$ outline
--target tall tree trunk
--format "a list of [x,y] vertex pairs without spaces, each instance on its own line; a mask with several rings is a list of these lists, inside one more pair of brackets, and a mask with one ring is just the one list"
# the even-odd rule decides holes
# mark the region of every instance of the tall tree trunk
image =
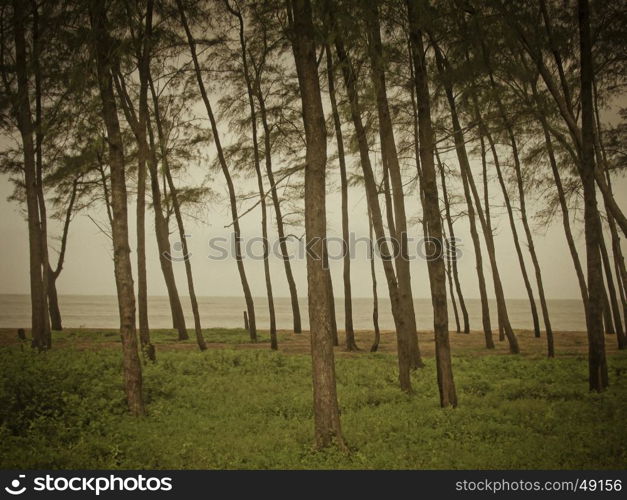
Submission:
[[[124,78],[120,72],[114,75],[114,81],[120,100],[124,114],[135,136],[139,151],[139,162],[138,171],[145,167],[147,161],[151,177],[151,187],[155,220],[155,229],[161,267],[167,289],[171,311],[173,328],[177,330],[179,340],[188,340],[188,336],[182,307],[176,284],[172,265],[173,257],[170,250],[168,221],[163,214],[162,197],[159,182],[159,170],[154,135],[147,107],[147,90],[150,73],[148,63],[144,62],[144,56],[140,54],[139,58],[142,69],[141,79],[145,81],[146,87],[145,99],[140,95],[140,117],[137,116],[126,88]],[[140,341],[142,345],[142,349],[148,358],[154,361],[156,355],[154,346],[150,342],[149,330],[140,333]],[[146,131],[148,132],[149,142],[147,142]],[[144,167],[140,166],[143,160]]]
[[48,296],[49,311],[52,330],[58,331],[62,331],[62,318],[60,310],[56,286],[56,282],[62,270],[64,262],[67,245],[67,240],[71,221],[77,196],[79,177],[74,178],[67,206],[61,238],[61,245],[57,261],[56,268],[53,270],[49,262],[47,267],[48,279],[48,286],[47,290]]
[[13,0],[13,15],[15,46],[15,67],[17,79],[17,90],[15,111],[18,125],[22,140],[24,163],[24,173],[29,239],[29,258],[31,302],[31,322],[33,347],[43,350],[48,348],[48,340],[45,328],[46,317],[43,276],[43,262],[42,251],[43,247],[38,194],[34,138],[34,129],[32,121],[29,92],[28,66],[25,37],[26,9],[22,9],[19,1]]
[[351,259],[349,244],[348,188],[348,183],[345,159],[344,144],[340,118],[338,110],[335,92],[335,84],[334,69],[330,47],[326,44],[325,48],[327,68],[327,75],[332,114],[336,136],[338,155],[340,170],[341,192],[342,231],[343,247],[343,273],[344,295],[346,348],[349,352],[358,350],[355,340],[355,335],[353,326],[352,309],[352,298],[350,269]]
[[537,91],[536,83],[532,81],[531,86],[536,107],[537,117],[542,127],[548,158],[558,195],[562,216],[563,228],[577,277],[583,304],[587,317],[588,301],[588,297],[587,286],[572,232],[568,206],[557,163],[550,132],[546,118],[543,112]]
[[315,255],[307,254],[308,297],[313,373],[315,436],[317,447],[323,447],[334,443],[345,448],[341,431],[336,389],[331,317],[329,309],[328,271],[323,264],[326,251],[326,210],[325,206],[326,142],[326,129],[317,69],[315,47],[315,39],[310,0],[295,0],[288,3],[288,13],[291,19],[290,34],[299,83],[306,140],[305,201],[305,220],[306,238]]
[[260,164],[259,144],[258,142],[256,109],[254,103],[253,92],[254,92],[248,65],[247,48],[245,37],[243,16],[240,12],[230,7],[228,0],[224,0],[229,11],[238,18],[239,26],[239,35],[242,57],[244,77],[246,84],[249,106],[251,117],[251,125],[253,144],[254,163],[260,199],[262,234],[264,250],[264,270],[270,322],[270,329],[271,349],[278,350],[275,308],[274,303],[269,260],[269,251],[267,223],[267,210],[265,200],[265,193]]
[[48,299],[49,277],[47,270],[49,266],[49,259],[47,231],[47,216],[43,185],[43,141],[44,137],[43,124],[42,93],[42,78],[40,61],[41,57],[41,42],[39,16],[37,1],[31,0],[33,16],[33,51],[32,58],[34,70],[35,88],[35,140],[37,191],[39,210],[42,251],[42,267],[44,330],[47,348],[52,348],[52,343]]
[[592,84],[593,72],[590,33],[590,17],[588,0],[578,0],[578,8],[580,48],[581,107],[582,111],[582,157],[581,174],[584,191],[584,213],[588,283],[588,314],[589,368],[589,390],[602,391],[609,385],[604,338],[601,324],[602,316],[602,308],[603,282],[599,244],[602,233],[601,223],[597,207],[595,185],[594,130],[594,121],[592,95]]
[[[483,189],[484,209],[487,229],[490,234],[494,234],[493,233],[490,209],[489,186],[487,171],[487,156],[483,134],[479,133],[480,147],[480,154],[482,166],[482,177]],[[499,314],[498,321],[499,341],[503,341],[505,337],[504,325]],[[537,312],[534,317],[534,324],[537,324]],[[535,308],[532,308],[532,312],[535,313]],[[531,303],[535,305],[532,299]]]
[[609,296],[609,309],[613,317],[614,328],[617,338],[618,348],[623,349],[626,347],[625,334],[622,323],[620,310],[618,302],[609,258],[603,235],[602,233],[599,240],[600,244],[599,248],[601,255],[602,263],[605,274],[607,288],[607,292]]
[[232,222],[234,230],[234,238],[237,266],[247,307],[251,340],[256,343],[257,337],[256,321],[253,300],[246,274],[241,249],[241,232],[237,208],[237,200],[234,186],[223,151],[216,120],[206,90],[196,50],[196,43],[189,26],[183,5],[181,0],[175,0],[180,16],[180,20],[185,32],[193,63],[196,79],[207,114],[211,124],[213,137],[221,169],[226,181],[229,194]]
[[373,310],[372,314],[374,334],[374,338],[373,343],[370,349],[370,352],[377,352],[380,342],[380,331],[378,317],[378,296],[375,261],[373,237],[373,226],[370,208],[368,205],[369,240],[369,255],[371,276],[373,299]]
[[332,26],[332,31],[335,35],[335,48],[342,71],[344,81],[350,105],[351,115],[359,148],[360,160],[363,173],[368,204],[370,208],[375,236],[386,278],[396,331],[399,369],[399,381],[401,389],[406,392],[412,392],[410,374],[413,362],[411,354],[410,336],[416,335],[415,318],[401,298],[396,276],[383,225],[382,214],[378,199],[378,190],[369,156],[369,149],[366,132],[361,117],[361,108],[356,86],[356,77],[339,31],[336,26]]
[[159,254],[159,260],[167,291],[168,294],[174,328],[178,331],[178,340],[186,340],[189,338],[186,327],[185,320],[175,278],[172,263],[173,259],[169,239],[169,232],[168,223],[163,213],[161,191],[159,183],[159,174],[157,154],[157,149],[150,119],[148,119],[147,126],[149,141],[149,145],[151,153],[148,163],[153,205],[153,210],[155,218],[155,230],[157,243]]
[[187,242],[187,237],[179,201],[178,192],[173,180],[169,164],[166,138],[162,123],[161,114],[158,97],[154,87],[152,78],[149,73],[148,78],[153,104],[154,115],[162,161],[162,166],[170,193],[173,208],[180,238],[188,288],[194,321],[195,338],[198,346],[201,351],[207,350],[207,346],[202,331],[198,302],[195,291],[190,255]]
[[391,180],[395,235],[393,241],[399,246],[394,258],[400,300],[407,312],[406,316],[410,324],[410,330],[408,337],[412,369],[421,366],[420,352],[418,346],[417,331],[411,284],[411,274],[408,247],[408,235],[403,188],[403,184],[389,108],[385,70],[383,62],[383,49],[381,40],[378,7],[376,2],[372,2],[364,5],[366,19],[368,27],[368,39],[371,73],[376,95],[376,101],[382,159],[383,165],[387,167]]
[[155,350],[150,340],[148,313],[147,277],[146,264],[145,233],[145,202],[146,180],[146,164],[149,155],[146,137],[146,118],[148,111],[147,94],[150,51],[150,42],[152,30],[153,0],[148,0],[146,6],[146,14],[145,25],[139,58],[140,87],[139,102],[138,135],[140,136],[138,142],[139,150],[138,154],[137,195],[136,210],[137,228],[138,299],[139,335],[142,350],[150,360],[155,361]]
[[[473,177],[465,146],[464,134],[459,121],[452,86],[449,80],[445,78],[444,87],[451,114],[454,136],[454,140],[462,174],[466,198],[470,203],[470,195],[474,200],[476,209],[483,231],[491,267],[497,304],[499,321],[503,328],[509,344],[510,353],[519,353],[518,341],[509,321],[505,299],[497,263],[494,241],[482,208],[480,198]],[[444,61],[437,45],[435,49],[439,70],[444,71]]]
[[449,341],[444,248],[442,225],[434,160],[435,143],[431,120],[430,100],[427,65],[420,26],[417,0],[407,0],[410,38],[413,47],[415,82],[418,107],[418,120],[420,140],[420,155],[428,234],[425,234],[435,251],[428,261],[428,267],[434,318],[434,329],[436,349],[437,378],[440,396],[440,405],[444,407],[457,405],[457,398],[453,375]]
[[444,243],[444,247],[443,251],[446,259],[445,262],[445,270],[452,304],[453,308],[454,316],[456,327],[456,333],[461,333],[461,327],[459,315],[453,282],[452,275],[452,271],[451,256],[448,250],[446,230],[442,221],[442,235]]
[[[451,117],[454,127],[454,140],[456,152],[461,169],[462,183],[467,204],[470,229],[475,254],[477,274],[482,307],[482,320],[486,346],[489,349],[494,348],[486,286],[483,270],[483,263],[481,246],[475,220],[475,211],[473,203],[466,170],[462,165],[468,165],[467,152],[466,154],[464,139],[456,112],[455,103],[453,96],[452,87],[450,83],[446,83],[447,98],[451,112]],[[437,46],[435,46],[436,62],[440,73],[443,74],[444,69],[443,62],[443,58]]]
[[[435,153],[440,172],[442,193],[445,210],[445,214],[449,231],[449,247],[450,259],[452,263],[452,274],[462,313],[464,327],[463,333],[470,333],[469,318],[462,291],[458,273],[456,240],[450,208],[450,204],[446,184],[446,176],[436,148]],[[484,287],[485,289],[485,280]]]
[[258,100],[261,120],[264,131],[264,152],[266,173],[270,186],[272,201],[274,207],[280,248],[290,295],[293,320],[293,331],[298,334],[302,332],[300,307],[298,300],[298,294],[292,270],[288,251],[287,247],[280,202],[273,174],[272,163],[270,128],[267,119],[267,113],[265,105],[265,101],[260,86],[259,81],[257,81],[257,89],[256,93]]
[[142,415],[144,411],[142,392],[142,373],[138,350],[135,322],[135,301],[128,236],[127,205],[123,143],[118,119],[112,79],[112,52],[107,31],[106,6],[104,2],[92,1],[90,5],[90,16],[93,38],[99,88],[102,105],[102,117],[106,127],[109,151],[109,161],[111,173],[111,202],[113,215],[112,234],[114,254],[114,266],[120,318],[120,332],[122,341],[124,378],[127,400],[130,411],[133,415]]

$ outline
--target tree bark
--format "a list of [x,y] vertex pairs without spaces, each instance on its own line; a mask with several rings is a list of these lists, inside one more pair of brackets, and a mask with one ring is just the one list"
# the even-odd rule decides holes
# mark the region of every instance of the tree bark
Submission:
[[450,210],[450,204],[446,184],[446,176],[436,148],[435,153],[440,173],[443,199],[445,210],[446,219],[450,237],[449,241],[450,245],[449,251],[451,256],[452,268],[452,274],[462,313],[464,328],[463,333],[470,333],[469,318],[462,291],[458,273],[456,240],[454,230],[453,222]]
[[412,360],[410,348],[410,337],[416,334],[415,320],[401,298],[396,276],[383,225],[383,220],[378,198],[378,190],[369,156],[369,148],[366,133],[361,116],[361,107],[356,85],[356,77],[339,31],[336,27],[332,25],[332,31],[335,35],[335,47],[350,105],[351,115],[359,148],[360,162],[362,169],[368,204],[371,213],[373,227],[376,238],[376,245],[379,251],[387,282],[393,316],[396,330],[399,370],[399,381],[401,390],[408,393],[412,391],[410,375],[412,367]]
[[[486,286],[483,270],[483,263],[481,246],[475,220],[475,211],[468,179],[467,171],[465,167],[469,167],[463,134],[457,115],[453,93],[451,84],[445,80],[445,87],[447,98],[451,113],[451,118],[454,129],[454,141],[456,152],[460,166],[464,196],[467,202],[468,214],[471,236],[475,253],[476,265],[482,308],[482,320],[486,346],[489,349],[494,348]],[[436,62],[438,67],[438,70],[442,75],[444,71],[444,64],[443,57],[440,52],[439,48],[435,45]]]
[[114,266],[120,318],[120,332],[122,341],[124,378],[127,400],[130,412],[136,416],[144,414],[142,391],[142,373],[138,350],[135,322],[135,301],[129,245],[128,241],[127,198],[125,179],[124,152],[113,89],[112,74],[112,51],[107,30],[106,4],[97,0],[90,2],[90,18],[93,36],[99,91],[102,103],[102,117],[107,131],[111,177],[111,203],[113,215],[112,233],[114,256]]
[[216,120],[206,90],[196,50],[196,43],[189,26],[183,5],[181,0],[176,0],[182,26],[185,32],[193,63],[196,79],[207,114],[210,121],[215,144],[221,169],[226,181],[229,194],[232,222],[234,230],[234,242],[237,266],[247,307],[249,322],[249,332],[251,341],[256,342],[257,338],[256,320],[253,300],[245,270],[241,248],[241,232],[237,210],[237,200],[234,186],[223,151]]
[[345,449],[341,431],[336,389],[331,317],[329,306],[328,271],[323,264],[326,251],[326,211],[325,207],[326,129],[317,69],[315,47],[315,37],[310,0],[295,0],[288,3],[288,13],[291,18],[290,32],[300,91],[306,143],[305,198],[305,219],[306,239],[314,254],[308,253],[307,263],[309,316],[310,321],[314,404],[315,437],[317,446],[321,448],[334,443]]
[[[164,215],[159,177],[158,161],[152,124],[147,109],[143,110],[141,118],[137,116],[127,91],[123,76],[119,72],[114,77],[114,81],[120,100],[125,117],[134,134],[138,144],[140,162],[145,157],[144,168],[147,161],[151,179],[151,187],[153,206],[155,217],[155,229],[161,267],[168,294],[172,318],[173,328],[177,330],[179,340],[188,340],[188,336],[182,307],[175,280],[172,263],[173,259],[170,246],[168,221]],[[155,355],[155,348],[150,344],[149,330],[139,334],[142,349],[149,359],[154,361]],[[147,73],[141,77],[148,83],[150,75],[149,68],[142,67],[142,71]],[[147,106],[147,95],[143,107]],[[141,124],[142,119],[144,123],[143,130]],[[146,137],[146,130],[148,134],[148,143]]]
[[196,298],[190,254],[188,247],[184,223],[180,206],[177,189],[174,183],[169,164],[165,133],[163,129],[159,102],[152,78],[148,69],[148,81],[150,88],[153,103],[154,115],[161,155],[163,169],[166,179],[171,198],[180,238],[188,288],[194,321],[194,327],[196,342],[201,351],[207,350],[207,346],[202,331],[198,302]]
[[258,79],[257,79],[257,90],[256,94],[258,99],[261,120],[264,131],[264,147],[265,165],[266,173],[270,186],[272,202],[274,207],[280,248],[290,295],[293,320],[293,331],[297,334],[302,332],[300,307],[298,300],[298,294],[291,266],[289,254],[286,243],[286,239],[280,202],[274,179],[272,164],[270,129],[267,119],[267,113],[263,96]]
[[372,218],[369,206],[368,207],[369,237],[369,255],[371,276],[373,299],[373,310],[372,314],[374,334],[374,339],[369,352],[377,352],[380,342],[380,331],[378,317],[378,296],[374,250],[373,237],[373,229]]
[[589,367],[589,389],[600,392],[609,385],[605,349],[605,343],[602,328],[602,305],[603,286],[602,267],[599,246],[602,230],[596,202],[594,143],[594,121],[592,95],[592,84],[593,72],[590,35],[590,17],[588,0],[578,0],[578,10],[580,45],[580,69],[582,124],[581,134],[582,138],[582,157],[581,174],[584,191],[584,213],[588,283],[588,315]]
[[152,196],[153,208],[155,219],[155,230],[157,243],[159,254],[159,260],[167,291],[168,294],[174,328],[178,331],[178,340],[186,340],[189,338],[186,327],[185,320],[179,295],[173,270],[171,249],[169,239],[169,233],[168,222],[163,213],[159,175],[157,153],[153,129],[149,118],[147,124],[147,128],[149,140],[150,156],[148,163]]
[[23,146],[24,173],[29,241],[29,259],[30,279],[32,345],[40,350],[48,349],[48,340],[45,329],[46,315],[43,276],[43,262],[42,251],[43,247],[38,194],[34,138],[34,130],[32,119],[29,92],[28,69],[25,28],[25,11],[17,0],[13,0],[13,15],[15,47],[15,65],[17,85],[17,92],[15,106],[15,112]]
[[603,235],[602,233],[600,236],[600,250],[603,268],[605,273],[607,294],[608,294],[610,310],[613,318],[614,327],[617,338],[618,348],[623,349],[626,347],[625,334],[623,327],[622,320],[612,273],[611,268],[610,261]]
[[342,232],[343,246],[343,276],[344,294],[346,350],[350,351],[358,350],[355,340],[355,335],[353,326],[352,309],[352,301],[351,278],[350,270],[351,264],[351,258],[349,244],[348,188],[348,183],[345,158],[343,136],[341,128],[341,123],[336,100],[334,68],[330,47],[326,44],[325,49],[327,68],[327,75],[332,114],[336,136],[340,171],[341,193]]
[[417,0],[407,0],[410,40],[413,47],[414,72],[418,109],[418,120],[420,143],[420,155],[428,234],[425,234],[435,251],[427,263],[428,267],[434,317],[434,329],[436,349],[437,378],[440,396],[441,407],[457,406],[457,398],[453,375],[449,341],[445,267],[444,258],[444,244],[442,236],[442,226],[434,159],[435,143],[431,120],[430,100],[427,65],[420,26]]
[[406,317],[409,322],[408,336],[410,361],[412,368],[416,368],[422,365],[418,344],[416,323],[411,282],[411,275],[410,262],[408,251],[408,235],[402,178],[388,102],[386,81],[377,2],[371,2],[364,5],[368,31],[368,40],[371,74],[376,96],[376,101],[381,147],[382,161],[389,171],[392,193],[394,229],[393,240],[397,247],[394,260],[400,300],[406,312]]

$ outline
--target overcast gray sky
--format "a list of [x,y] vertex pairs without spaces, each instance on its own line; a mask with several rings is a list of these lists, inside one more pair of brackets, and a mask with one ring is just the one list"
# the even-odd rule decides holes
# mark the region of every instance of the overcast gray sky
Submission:
[[[204,296],[238,296],[242,293],[234,259],[210,260],[209,238],[229,238],[231,230],[224,227],[230,220],[224,180],[220,173],[215,173],[213,185],[220,199],[209,205],[201,220],[186,220],[197,294]],[[58,283],[59,294],[115,294],[112,257],[109,241],[85,214],[78,214],[72,223],[69,236],[66,262]],[[23,294],[29,292],[27,226],[19,207],[7,199],[13,188],[4,175],[0,181],[0,232],[2,239],[0,250],[0,293]],[[542,269],[546,293],[549,298],[579,298],[578,285],[558,214],[549,227],[533,224],[535,242]],[[498,261],[506,295],[509,299],[526,297],[516,255],[498,184],[492,181],[491,192]],[[468,298],[478,298],[478,290],[473,249],[469,234],[467,218],[463,217],[455,223],[456,236],[462,240],[463,255],[459,263],[461,285]],[[147,214],[147,258],[149,295],[165,295],[165,288],[159,265],[151,210]],[[329,163],[328,228],[329,236],[341,236],[337,163]],[[350,193],[350,224],[356,238],[368,237],[365,197],[361,188],[351,188]],[[371,288],[369,265],[362,246],[352,265],[353,294],[357,297],[369,297]],[[413,295],[418,298],[429,297],[429,289],[426,265],[421,259],[412,262]],[[262,260],[247,259],[245,263],[253,293],[257,296],[265,296]],[[275,296],[289,296],[281,261],[274,257],[271,262]],[[242,231],[244,239],[260,236],[258,208],[242,218]],[[306,293],[306,268],[304,259],[293,259],[293,266],[300,295]],[[408,216],[416,218],[419,214],[417,194],[414,189],[405,193]],[[614,186],[615,195],[620,206],[627,207],[626,190],[627,184],[624,179],[616,179]],[[337,296],[341,295],[341,261],[331,262]],[[583,226],[580,222],[573,225],[581,257],[585,261]],[[133,253],[135,249],[134,199],[129,199],[130,229]],[[185,287],[183,263],[175,263],[179,288],[183,294]],[[532,214],[544,204],[529,192],[528,210]],[[254,188],[252,181],[239,179],[236,185],[240,194]],[[204,179],[204,167],[196,167],[188,174],[191,181]],[[106,225],[105,214],[92,209],[91,216]],[[419,239],[421,230],[416,221],[410,228],[410,234]],[[493,297],[489,266],[486,258],[484,262],[490,293]],[[380,293],[386,294],[383,273],[379,262]],[[54,223],[50,229],[50,236],[57,236],[60,226]],[[276,238],[275,221],[271,218],[271,238]],[[452,181],[450,190],[460,193],[460,185]],[[240,204],[241,211],[251,205],[250,201]],[[480,181],[478,166],[474,164],[477,180]],[[50,247],[57,248],[57,243],[50,239]],[[450,156],[450,164],[456,167],[456,160]],[[522,239],[524,234],[519,223],[519,233]],[[532,264],[526,254],[529,271]],[[273,209],[269,205],[268,213],[273,216]],[[170,241],[175,242],[178,238],[173,234]],[[50,253],[56,258],[55,250]]]

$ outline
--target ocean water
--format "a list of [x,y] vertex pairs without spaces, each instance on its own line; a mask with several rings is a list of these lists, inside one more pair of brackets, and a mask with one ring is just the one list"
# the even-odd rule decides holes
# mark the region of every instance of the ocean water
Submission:
[[[78,295],[61,295],[60,306],[64,327],[115,328],[120,326],[116,296]],[[202,327],[242,327],[245,304],[243,297],[198,297]],[[585,331],[585,316],[581,300],[549,300],[548,305],[551,323],[554,330]],[[0,328],[30,328],[30,299],[28,295],[16,295],[0,294]],[[160,296],[150,296],[149,301],[149,323],[152,328],[168,328],[172,326],[168,298]],[[528,299],[512,299],[507,301],[510,321],[514,329],[529,329],[533,327]],[[355,329],[372,329],[372,298],[354,298],[353,303],[353,321]],[[290,329],[292,325],[291,304],[289,298],[275,298],[275,308],[278,329]],[[414,304],[419,329],[431,329],[433,319],[430,299],[415,299]],[[482,329],[480,299],[466,299],[471,330]],[[255,309],[258,328],[269,328],[268,300],[258,296],[255,300]],[[379,299],[379,324],[382,329],[394,329],[389,299]],[[335,301],[338,326],[342,330],[344,319],[344,301],[340,298]],[[189,298],[181,297],[188,327],[193,327],[193,320]],[[303,328],[308,328],[307,306],[304,298],[300,303]],[[496,304],[492,299],[490,305],[493,329],[497,329]],[[455,329],[452,306],[449,305],[451,331]],[[541,326],[543,330],[542,318],[540,317]]]

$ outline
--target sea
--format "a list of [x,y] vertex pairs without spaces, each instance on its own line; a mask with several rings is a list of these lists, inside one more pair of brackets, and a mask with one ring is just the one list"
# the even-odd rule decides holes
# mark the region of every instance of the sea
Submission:
[[[63,325],[72,328],[119,328],[119,317],[116,295],[61,295],[59,299]],[[246,308],[243,297],[198,297],[202,328],[218,327],[229,328],[244,327],[243,312]],[[585,331],[585,316],[581,300],[561,299],[548,300],[548,307],[552,328],[557,331]],[[30,299],[28,295],[0,294],[0,328],[30,328]],[[164,296],[151,296],[148,301],[149,323],[151,328],[172,328],[172,323],[168,299]],[[523,299],[509,299],[507,303],[508,313],[513,329],[533,329],[529,300]],[[372,330],[373,299],[369,298],[352,298],[353,321],[355,329]],[[292,329],[291,299],[279,296],[274,302],[278,329]],[[433,318],[431,300],[426,298],[414,300],[418,329],[432,329]],[[465,299],[471,329],[478,330],[482,329],[480,299]],[[261,296],[254,299],[257,327],[263,329],[269,327],[268,301]],[[389,299],[381,298],[379,302],[379,324],[382,329],[394,329]],[[338,328],[342,329],[344,322],[344,298],[336,298],[335,305]],[[188,327],[194,326],[189,297],[181,297]],[[308,329],[307,303],[304,297],[300,302],[303,329]],[[496,301],[490,300],[490,308],[493,328],[497,326]],[[454,331],[455,325],[452,304],[449,304],[450,329]],[[544,329],[539,303],[540,325]]]

